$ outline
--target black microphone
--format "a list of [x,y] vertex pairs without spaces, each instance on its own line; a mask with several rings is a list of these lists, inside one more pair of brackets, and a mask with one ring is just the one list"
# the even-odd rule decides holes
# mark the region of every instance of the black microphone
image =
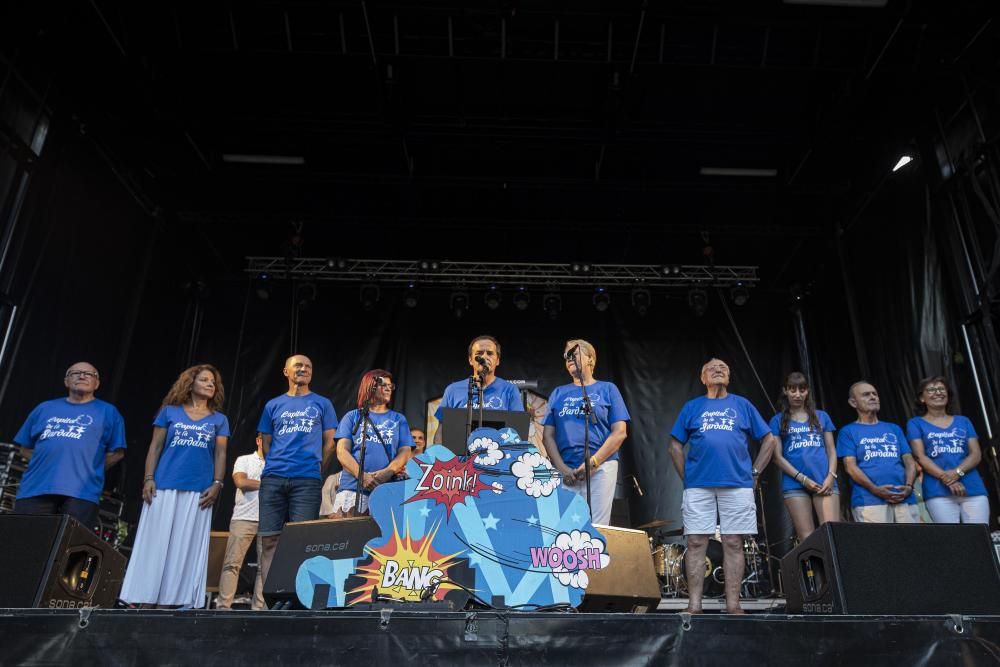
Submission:
[[486,361],[484,357],[480,355],[476,355],[474,358],[475,362],[480,365],[488,367],[487,361]]
[[579,348],[579,344],[576,344],[569,350],[565,352],[564,357],[567,360],[571,360],[575,359],[575,355]]

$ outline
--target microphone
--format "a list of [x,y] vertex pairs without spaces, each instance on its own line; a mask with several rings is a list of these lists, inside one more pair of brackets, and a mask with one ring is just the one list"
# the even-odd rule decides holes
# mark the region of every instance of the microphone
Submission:
[[481,355],[476,355],[474,358],[475,362],[481,366],[487,367],[488,368],[489,367],[487,362],[483,356]]
[[579,348],[579,344],[576,344],[569,350],[565,352],[564,357],[567,360],[571,360],[575,359],[575,355]]

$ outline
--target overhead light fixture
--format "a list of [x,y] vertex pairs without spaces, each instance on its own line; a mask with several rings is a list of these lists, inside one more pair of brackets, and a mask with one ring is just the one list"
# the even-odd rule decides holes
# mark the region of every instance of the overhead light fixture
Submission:
[[557,319],[561,310],[561,296],[556,292],[549,292],[544,295],[543,300],[543,308],[552,320]]
[[777,169],[769,168],[737,168],[715,167],[701,167],[700,174],[704,176],[745,177],[762,177],[767,178],[776,176],[778,172]]
[[418,264],[420,271],[427,272],[435,272],[439,270],[439,265],[438,261],[434,260],[421,260]]
[[651,304],[651,295],[649,290],[645,288],[633,288],[631,295],[632,306],[640,316],[644,317],[647,314]]
[[371,283],[366,283],[360,286],[359,295],[359,300],[363,309],[367,312],[373,311],[380,298],[380,290],[377,284]]
[[688,293],[688,304],[696,316],[700,317],[704,315],[708,306],[708,294],[703,288],[691,288]]
[[347,264],[346,260],[342,258],[338,257],[332,257],[326,259],[326,267],[331,270],[333,269],[342,270],[346,268]]
[[595,309],[599,312],[603,312],[607,311],[610,305],[610,295],[604,287],[596,287],[592,300]]
[[900,157],[895,165],[892,169],[892,172],[896,172],[912,162],[914,159],[911,155],[905,154]]
[[223,154],[222,158],[225,163],[246,164],[273,165],[305,165],[305,158],[301,156],[276,155],[244,154]]
[[501,303],[501,294],[496,285],[490,285],[484,296],[484,301],[486,305],[490,310],[494,310],[498,309]]
[[452,293],[449,298],[449,308],[456,319],[461,319],[469,308],[469,296],[467,291],[463,290],[459,290]]
[[581,262],[573,262],[570,266],[571,272],[574,274],[589,274],[591,270],[591,266],[589,263]]
[[404,305],[409,308],[414,308],[418,305],[419,299],[419,291],[416,284],[412,282],[407,284],[406,288],[404,289],[403,298]]
[[263,301],[267,301],[270,297],[272,291],[269,274],[265,272],[261,272],[257,277],[255,281],[255,292],[258,298]]
[[679,275],[681,272],[681,267],[677,265],[663,265],[660,269],[663,276],[667,276],[666,277]]
[[511,299],[517,310],[522,311],[526,310],[530,303],[530,294],[525,286],[519,286]]
[[741,307],[747,303],[749,299],[749,292],[746,287],[739,283],[733,287],[730,293],[731,299],[736,306]]

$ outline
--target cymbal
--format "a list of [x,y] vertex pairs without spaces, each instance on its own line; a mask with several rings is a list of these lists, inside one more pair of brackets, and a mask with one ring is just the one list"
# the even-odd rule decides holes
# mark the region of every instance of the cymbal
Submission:
[[672,520],[662,519],[656,519],[647,523],[637,526],[637,529],[642,530],[650,530],[662,527],[674,522]]

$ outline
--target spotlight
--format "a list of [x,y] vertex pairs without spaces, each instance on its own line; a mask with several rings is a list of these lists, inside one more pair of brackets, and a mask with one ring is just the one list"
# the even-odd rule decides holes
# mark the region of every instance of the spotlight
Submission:
[[804,300],[805,292],[800,284],[797,283],[790,286],[789,291],[789,306],[791,310],[796,311],[802,307]]
[[519,286],[512,298],[512,300],[517,310],[522,311],[527,309],[530,303],[530,294],[524,286]]
[[438,261],[434,260],[421,260],[418,265],[419,269],[424,272],[435,272],[439,270],[439,265]]
[[326,261],[326,267],[331,270],[342,270],[346,268],[347,263],[345,259],[341,258],[328,258]]
[[594,308],[599,312],[604,312],[609,308],[610,302],[610,295],[604,287],[597,287],[592,298]]
[[892,167],[892,172],[896,172],[912,162],[914,158],[911,155],[905,154],[901,155],[896,164]]
[[490,285],[485,294],[484,300],[487,307],[491,310],[495,310],[499,308],[501,301],[501,294],[496,285]]
[[410,308],[414,308],[418,305],[419,297],[419,291],[416,284],[417,283],[409,282],[404,290],[403,297],[403,301],[406,307]]
[[737,286],[733,287],[730,293],[730,296],[734,304],[739,307],[745,306],[749,299],[749,291],[741,283],[737,283]]
[[365,283],[360,287],[359,298],[361,304],[364,310],[369,312],[373,310],[377,304],[380,298],[380,289],[375,283]]
[[648,312],[651,302],[651,296],[649,290],[645,288],[633,288],[631,295],[632,306],[640,316],[645,316]]
[[271,289],[270,276],[266,272],[262,272],[257,277],[255,287],[255,291],[258,298],[263,301],[267,301],[271,294]]
[[456,319],[461,319],[469,308],[469,296],[465,289],[451,293],[449,300],[449,306],[452,313]]
[[696,316],[700,317],[704,315],[708,306],[708,294],[703,288],[691,288],[688,293],[687,298],[689,307],[693,310]]
[[571,272],[575,274],[589,274],[591,270],[590,264],[582,262],[573,262],[570,266]]
[[549,292],[544,295],[543,300],[543,308],[548,314],[551,320],[557,319],[561,310],[561,298],[559,294],[555,292]]
[[303,310],[308,309],[309,305],[316,300],[318,292],[317,286],[314,282],[310,281],[297,285],[296,290],[296,302],[298,307]]

